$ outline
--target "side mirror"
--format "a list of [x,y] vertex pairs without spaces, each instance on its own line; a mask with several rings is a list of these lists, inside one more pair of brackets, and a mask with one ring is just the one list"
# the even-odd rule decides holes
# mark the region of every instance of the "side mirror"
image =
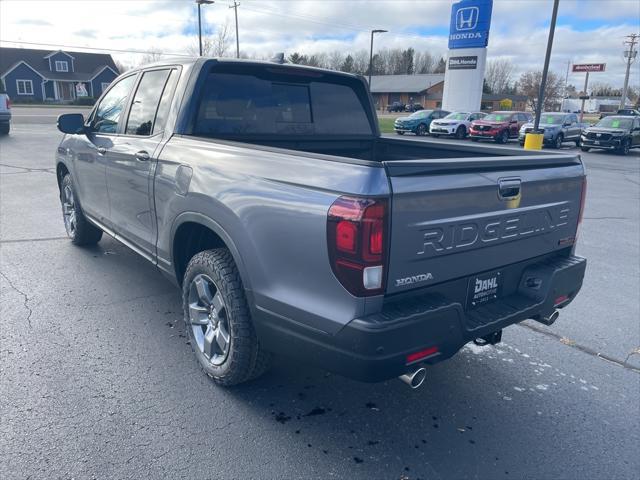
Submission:
[[517,124],[518,122],[518,120],[511,120],[510,123],[513,124]]
[[574,123],[570,122],[565,122],[563,125],[563,126],[568,127],[572,125]]
[[58,116],[57,123],[57,128],[62,132],[68,134],[75,134],[84,133],[85,129],[85,123],[84,116],[79,113],[71,113],[69,114],[63,114]]

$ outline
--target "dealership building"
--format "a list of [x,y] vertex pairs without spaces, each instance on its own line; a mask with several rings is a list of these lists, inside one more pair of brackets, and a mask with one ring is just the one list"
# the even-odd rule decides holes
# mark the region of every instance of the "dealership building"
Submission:
[[[417,103],[428,109],[441,108],[442,104],[445,81],[445,74],[415,74],[411,75],[389,75],[371,76],[371,90],[377,109],[385,111],[387,106],[395,102],[401,102],[402,104]],[[526,107],[526,96],[505,94],[486,94],[482,94],[481,111],[514,110],[523,111]]]

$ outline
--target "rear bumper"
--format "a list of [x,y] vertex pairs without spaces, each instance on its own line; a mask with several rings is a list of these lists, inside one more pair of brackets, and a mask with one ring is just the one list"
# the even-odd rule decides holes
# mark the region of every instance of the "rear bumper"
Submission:
[[[586,259],[579,257],[555,256],[512,265],[501,269],[511,285],[506,285],[505,296],[487,306],[469,311],[465,310],[463,302],[454,300],[446,292],[459,299],[461,290],[466,291],[461,298],[466,298],[467,277],[431,288],[416,296],[393,299],[385,303],[381,312],[353,320],[334,335],[309,330],[299,324],[263,311],[256,312],[255,323],[260,340],[268,350],[294,357],[353,379],[370,382],[382,381],[404,374],[408,370],[407,355],[432,347],[437,347],[438,351],[419,363],[433,364],[451,357],[467,343],[521,321],[550,315],[557,308],[562,308],[570,303],[580,290],[586,267]],[[554,305],[557,298],[567,296],[560,305]]]

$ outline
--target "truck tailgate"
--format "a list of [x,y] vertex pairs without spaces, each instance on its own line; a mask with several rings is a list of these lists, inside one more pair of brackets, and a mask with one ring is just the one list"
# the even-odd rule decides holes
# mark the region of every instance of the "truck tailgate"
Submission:
[[584,170],[578,156],[542,154],[536,158],[528,156],[437,161],[415,160],[385,163],[392,190],[389,265],[386,293],[393,294],[487,271],[567,247],[574,243],[579,218],[582,190],[584,186]]

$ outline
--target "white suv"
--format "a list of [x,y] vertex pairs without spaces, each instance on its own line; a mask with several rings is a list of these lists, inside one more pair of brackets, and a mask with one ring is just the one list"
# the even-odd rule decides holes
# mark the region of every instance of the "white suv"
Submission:
[[441,135],[454,136],[459,139],[463,139],[467,136],[471,122],[481,119],[487,114],[480,112],[452,112],[442,119],[432,121],[430,127],[430,135],[433,137],[437,137]]

